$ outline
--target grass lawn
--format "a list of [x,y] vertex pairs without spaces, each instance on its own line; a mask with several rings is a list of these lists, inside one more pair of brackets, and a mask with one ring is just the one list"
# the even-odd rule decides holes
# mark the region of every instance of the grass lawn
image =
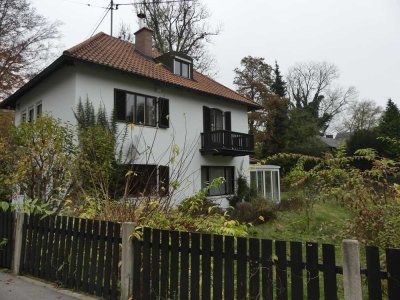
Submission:
[[304,208],[285,211],[278,211],[276,219],[254,227],[255,235],[260,238],[265,238],[290,241],[316,241],[320,243],[327,243],[340,244],[342,239],[342,234],[348,223],[348,220],[351,218],[350,213],[347,209],[334,202],[329,202],[321,203],[317,202],[314,206],[313,212],[310,219],[310,226],[308,229],[306,213]]

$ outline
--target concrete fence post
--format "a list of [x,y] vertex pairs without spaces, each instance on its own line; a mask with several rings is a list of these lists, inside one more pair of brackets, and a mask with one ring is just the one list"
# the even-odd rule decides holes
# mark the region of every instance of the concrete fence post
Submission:
[[13,248],[12,267],[13,273],[17,275],[20,273],[21,256],[22,244],[23,243],[22,238],[23,233],[24,213],[22,212],[18,212],[16,211],[14,215],[15,220],[14,225],[14,238],[13,236],[14,242]]
[[132,235],[135,229],[135,223],[128,222],[130,223],[122,223],[122,253],[121,276],[121,300],[126,300],[130,299],[132,295],[133,261],[133,250]]
[[343,275],[344,297],[345,300],[362,300],[361,274],[360,271],[360,257],[359,242],[356,240],[343,240],[342,244],[343,264]]

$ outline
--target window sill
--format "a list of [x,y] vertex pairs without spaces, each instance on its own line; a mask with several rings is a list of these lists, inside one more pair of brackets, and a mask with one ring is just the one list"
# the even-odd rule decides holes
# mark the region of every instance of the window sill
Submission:
[[149,125],[145,125],[139,124],[131,123],[124,121],[117,120],[116,122],[117,124],[121,124],[128,125],[128,126],[133,124],[135,128],[136,127],[150,128],[157,129],[168,129],[168,127],[162,127]]

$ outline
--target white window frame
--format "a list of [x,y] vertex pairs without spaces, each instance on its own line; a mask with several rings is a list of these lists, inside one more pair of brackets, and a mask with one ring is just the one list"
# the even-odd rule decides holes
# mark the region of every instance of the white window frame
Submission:
[[[254,172],[255,174],[255,182],[254,186],[256,187],[257,195],[259,192],[258,175],[258,171],[263,173],[263,179],[262,183],[263,187],[263,195],[261,196],[265,197],[269,196],[274,203],[280,203],[281,199],[280,186],[280,167],[278,166],[268,165],[264,165],[262,166],[257,166],[251,169],[249,173]],[[276,191],[277,195],[277,201],[274,201],[274,191],[273,178],[275,174],[277,177],[277,186],[278,190]],[[270,186],[271,188],[270,191],[267,196],[266,183],[266,172],[270,173]],[[251,179],[251,173],[250,175],[250,181]]]

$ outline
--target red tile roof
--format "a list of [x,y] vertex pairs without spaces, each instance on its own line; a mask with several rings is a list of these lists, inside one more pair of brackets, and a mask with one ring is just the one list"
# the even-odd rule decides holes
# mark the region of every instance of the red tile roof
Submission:
[[[63,55],[82,60],[113,68],[152,79],[168,83],[173,85],[216,96],[236,101],[249,106],[251,108],[258,108],[258,104],[251,100],[222,85],[210,78],[194,70],[193,73],[193,80],[182,77],[174,74],[160,63],[147,59],[135,50],[134,44],[108,35],[101,32],[87,40],[65,51]],[[154,51],[153,54],[154,58],[160,55]]]

